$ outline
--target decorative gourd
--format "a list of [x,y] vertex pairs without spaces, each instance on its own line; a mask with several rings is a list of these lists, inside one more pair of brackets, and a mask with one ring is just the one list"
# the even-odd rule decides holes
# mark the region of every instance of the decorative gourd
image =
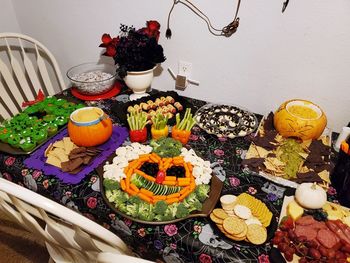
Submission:
[[87,147],[99,145],[107,141],[111,137],[112,133],[112,123],[109,117],[100,109],[96,107],[86,107],[77,110],[73,112],[70,116],[70,120],[68,124],[68,133],[71,139],[75,144],[79,146],[83,146]]
[[282,104],[276,112],[274,116],[274,125],[277,131],[284,137],[296,137],[302,139],[302,140],[315,139],[319,138],[327,124],[327,119],[324,113],[319,106],[309,101],[294,99],[286,102]]
[[300,205],[304,208],[309,209],[319,209],[323,207],[327,200],[327,196],[326,191],[315,183],[301,183],[297,188],[295,194],[295,198],[299,205]]

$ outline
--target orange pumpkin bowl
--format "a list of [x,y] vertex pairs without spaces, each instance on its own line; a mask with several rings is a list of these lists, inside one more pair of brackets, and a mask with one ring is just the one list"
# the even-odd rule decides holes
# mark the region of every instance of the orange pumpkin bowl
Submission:
[[113,128],[111,119],[104,113],[102,109],[95,107],[85,107],[75,111],[70,115],[70,119],[68,123],[68,132],[69,136],[74,143],[79,146],[83,146],[87,147],[96,146],[101,144],[105,142],[111,137]]
[[276,112],[274,116],[274,125],[277,131],[284,137],[294,137],[302,139],[302,140],[317,139],[321,136],[326,126],[327,122],[326,116],[322,110],[319,106],[309,101],[305,100],[298,99],[294,99],[283,103]]

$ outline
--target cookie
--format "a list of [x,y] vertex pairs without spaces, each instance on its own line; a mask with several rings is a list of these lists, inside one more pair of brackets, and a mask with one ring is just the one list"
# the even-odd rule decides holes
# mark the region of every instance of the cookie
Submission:
[[224,210],[220,208],[215,208],[217,209],[214,209],[212,213],[218,218],[222,219],[223,220],[227,218],[228,216],[228,215]]
[[266,241],[267,237],[267,232],[266,228],[257,224],[250,224],[252,225],[248,225],[247,235],[246,235],[249,242],[250,242],[253,244],[258,245],[262,244]]
[[226,232],[232,235],[236,235],[241,234],[244,230],[246,226],[246,224],[241,220],[237,218],[231,217],[227,217],[223,222],[223,227]]

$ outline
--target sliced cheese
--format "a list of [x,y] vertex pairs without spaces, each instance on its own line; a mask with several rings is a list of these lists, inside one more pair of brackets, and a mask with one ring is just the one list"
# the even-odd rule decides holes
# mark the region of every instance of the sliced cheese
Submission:
[[291,217],[295,221],[300,218],[303,214],[304,213],[304,209],[295,201],[293,201],[289,203],[287,207],[287,215]]

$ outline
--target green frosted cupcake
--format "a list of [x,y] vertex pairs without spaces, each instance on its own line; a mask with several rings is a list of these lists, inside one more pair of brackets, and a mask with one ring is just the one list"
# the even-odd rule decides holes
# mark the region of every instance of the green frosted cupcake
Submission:
[[49,123],[48,125],[47,123],[47,127],[46,125],[47,129],[48,135],[51,136],[57,133],[58,129],[58,126],[57,125],[53,123]]
[[9,142],[8,141],[8,137],[9,137],[11,133],[11,129],[10,129],[6,127],[2,127],[4,128],[0,128],[0,141],[1,141],[5,143]]
[[36,143],[35,142],[31,140],[23,139],[21,142],[20,146],[19,146],[22,150],[27,152],[32,150],[36,147]]
[[39,144],[46,140],[48,135],[48,134],[47,130],[43,129],[40,129],[33,133],[32,137],[34,142],[37,142],[35,143]]
[[48,122],[54,122],[56,118],[56,116],[52,114],[48,114],[50,115],[47,115],[43,117],[43,121]]
[[22,139],[18,134],[11,134],[8,138],[8,145],[9,143],[12,147],[19,148],[20,144],[20,143]]
[[54,124],[56,124],[58,126],[62,126],[66,124],[67,122],[67,118],[63,116],[59,116],[54,120]]

